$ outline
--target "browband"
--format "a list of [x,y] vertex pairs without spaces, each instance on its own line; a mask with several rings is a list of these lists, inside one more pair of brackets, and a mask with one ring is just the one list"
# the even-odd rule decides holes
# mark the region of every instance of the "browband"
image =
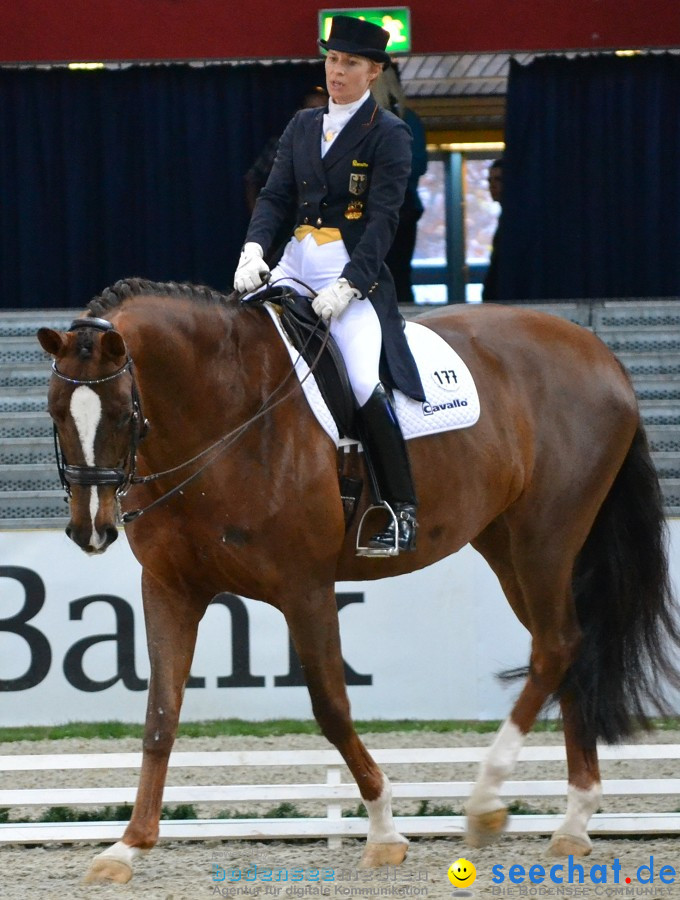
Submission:
[[114,325],[106,319],[94,317],[87,317],[85,318],[76,318],[71,324],[68,331],[73,331],[84,328],[92,328],[101,331],[107,331],[114,330]]

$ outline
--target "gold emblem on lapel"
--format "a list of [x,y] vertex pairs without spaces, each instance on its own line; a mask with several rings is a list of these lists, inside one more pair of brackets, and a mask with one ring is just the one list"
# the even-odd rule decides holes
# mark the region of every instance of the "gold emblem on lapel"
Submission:
[[360,161],[353,159],[352,164],[355,167],[369,167],[369,163]]
[[366,190],[367,184],[367,175],[360,173],[353,173],[350,174],[349,185],[349,192],[354,195],[357,196],[361,195]]
[[355,220],[360,219],[363,215],[364,203],[359,200],[354,200],[349,203],[347,208],[344,213],[345,218],[349,220]]

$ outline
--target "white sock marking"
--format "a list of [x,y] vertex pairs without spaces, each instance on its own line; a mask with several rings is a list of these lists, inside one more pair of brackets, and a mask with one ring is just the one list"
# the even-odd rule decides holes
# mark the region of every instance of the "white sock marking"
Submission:
[[569,784],[567,798],[567,809],[564,821],[555,834],[566,834],[581,838],[590,844],[590,840],[587,833],[587,826],[590,819],[599,806],[602,794],[602,785],[598,781],[588,789],[579,789]]
[[[74,390],[70,402],[70,409],[77,431],[86,465],[95,466],[94,444],[97,430],[101,417],[102,408],[100,396],[88,386],[82,385]],[[97,549],[103,544],[96,531],[95,522],[99,504],[98,491],[97,487],[91,487],[89,507],[92,525],[91,545]]]
[[470,797],[466,804],[466,812],[474,816],[504,808],[505,804],[500,800],[499,789],[512,771],[524,742],[524,736],[520,729],[508,718],[498,732],[485,760],[481,764],[479,775]]
[[107,849],[96,855],[95,859],[110,859],[118,861],[132,868],[132,864],[137,857],[148,852],[136,847],[129,846],[122,841],[118,841]]
[[408,843],[407,839],[396,831],[393,818],[391,801],[392,797],[391,785],[387,777],[383,775],[383,788],[378,798],[372,801],[363,801],[368,813],[369,825],[367,840],[370,843]]

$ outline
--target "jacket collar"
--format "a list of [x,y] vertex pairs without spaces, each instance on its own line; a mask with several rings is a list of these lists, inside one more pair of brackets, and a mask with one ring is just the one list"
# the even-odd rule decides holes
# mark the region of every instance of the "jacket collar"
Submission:
[[[363,103],[343,128],[321,161],[323,169],[329,169],[353,148],[357,144],[361,142],[377,121],[378,105],[370,95],[367,100]],[[322,115],[319,120],[318,148],[320,146],[321,135],[320,131]],[[316,154],[320,157],[320,152]]]

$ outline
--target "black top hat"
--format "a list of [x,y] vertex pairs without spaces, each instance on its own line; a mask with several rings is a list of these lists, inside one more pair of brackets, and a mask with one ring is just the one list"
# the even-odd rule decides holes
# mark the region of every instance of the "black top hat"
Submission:
[[326,50],[334,50],[368,58],[374,61],[382,63],[390,63],[390,56],[384,51],[391,36],[385,29],[368,21],[344,15],[333,16],[330,34],[327,40],[319,40],[319,45]]

